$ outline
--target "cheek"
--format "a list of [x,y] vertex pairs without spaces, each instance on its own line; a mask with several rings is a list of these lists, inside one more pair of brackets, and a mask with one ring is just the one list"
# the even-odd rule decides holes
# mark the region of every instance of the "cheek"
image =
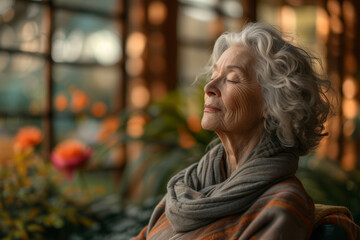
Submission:
[[233,89],[233,92],[230,97],[225,100],[224,102],[227,107],[227,116],[232,119],[238,121],[247,116],[261,116],[261,94],[257,90],[251,89],[242,88]]

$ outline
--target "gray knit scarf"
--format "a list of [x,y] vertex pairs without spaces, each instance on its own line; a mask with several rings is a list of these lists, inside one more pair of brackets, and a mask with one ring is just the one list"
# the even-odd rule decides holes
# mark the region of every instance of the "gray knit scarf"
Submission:
[[166,196],[166,206],[165,213],[175,231],[180,232],[190,231],[208,224],[220,218],[240,213],[248,209],[258,197],[262,195],[269,187],[278,182],[294,175],[298,166],[298,156],[291,151],[283,149],[278,141],[272,139],[266,143],[257,147],[247,158],[242,165],[227,178],[226,173],[226,158],[223,146],[220,144],[211,149],[199,162],[192,165],[174,176],[169,182],[167,188],[168,192]]

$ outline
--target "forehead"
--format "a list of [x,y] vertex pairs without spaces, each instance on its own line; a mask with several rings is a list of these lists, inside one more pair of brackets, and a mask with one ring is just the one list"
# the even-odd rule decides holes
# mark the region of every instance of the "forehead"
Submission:
[[250,49],[246,47],[242,46],[232,46],[225,51],[223,53],[218,60],[216,64],[215,68],[220,67],[223,65],[227,66],[228,65],[232,65],[247,68],[252,62],[254,58],[254,56]]

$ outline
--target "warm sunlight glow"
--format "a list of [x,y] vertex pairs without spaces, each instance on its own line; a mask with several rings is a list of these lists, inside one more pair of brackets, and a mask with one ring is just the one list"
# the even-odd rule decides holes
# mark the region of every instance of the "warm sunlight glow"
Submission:
[[354,6],[352,2],[348,1],[344,1],[343,4],[343,14],[344,20],[347,26],[351,27],[353,31],[354,29],[355,31],[356,15],[356,11]]
[[167,16],[167,10],[166,6],[163,2],[159,1],[154,1],[150,3],[148,10],[148,14],[149,22],[154,25],[158,25],[162,24],[165,20]]
[[282,6],[280,10],[280,23],[281,29],[285,32],[296,32],[296,14],[294,10],[294,8],[287,6]]
[[353,141],[346,142],[348,143],[344,145],[344,154],[342,158],[341,165],[344,170],[347,171],[353,170],[355,167],[357,162],[356,159],[356,147],[354,142]]
[[112,32],[108,30],[102,30],[92,34],[89,38],[90,43],[94,53],[95,58],[100,64],[105,65],[112,65],[114,64],[121,59],[121,55],[122,55],[119,37],[117,36]]
[[133,76],[137,76],[141,74],[144,69],[144,63],[142,59],[140,58],[134,58],[132,59],[128,59],[126,62],[126,70],[129,75]]
[[353,120],[346,120],[344,123],[343,128],[343,132],[346,137],[349,137],[354,133],[355,129],[355,124]]
[[342,86],[342,89],[344,97],[350,99],[354,98],[358,92],[358,84],[356,79],[352,76],[346,76]]
[[337,34],[341,34],[343,31],[343,25],[339,17],[333,14],[330,17],[330,26],[332,31]]
[[337,16],[340,16],[341,11],[340,2],[335,0],[328,0],[327,3],[327,9],[329,10],[330,14],[333,14]]
[[354,99],[344,99],[343,102],[342,106],[343,110],[343,115],[348,119],[353,119],[357,116],[358,112],[359,105],[357,101]]
[[135,32],[131,33],[127,40],[126,52],[129,56],[133,58],[141,56],[145,48],[146,44],[146,38],[144,34],[140,32]]
[[326,43],[329,33],[329,17],[326,11],[322,8],[318,7],[316,11],[316,29],[317,37],[320,39],[322,43]]
[[141,115],[135,115],[130,118],[130,119],[127,126],[126,131],[128,135],[135,138],[140,137],[143,133],[143,128],[146,122],[145,117]]
[[149,103],[150,99],[150,95],[149,91],[145,86],[141,85],[134,86],[131,92],[131,101],[134,106],[138,108],[142,108],[146,106]]

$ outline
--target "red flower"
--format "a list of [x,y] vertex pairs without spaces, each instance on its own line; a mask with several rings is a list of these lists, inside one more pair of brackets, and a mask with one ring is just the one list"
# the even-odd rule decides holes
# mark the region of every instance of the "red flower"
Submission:
[[28,149],[37,145],[43,140],[43,135],[41,131],[37,128],[32,126],[25,126],[27,127],[22,127],[17,133],[14,140],[14,149],[16,152],[20,152],[26,149]]
[[54,150],[51,156],[51,160],[54,166],[59,169],[65,171],[71,180],[74,170],[83,166],[93,153],[93,150],[83,143],[77,140],[66,140],[58,145]]

